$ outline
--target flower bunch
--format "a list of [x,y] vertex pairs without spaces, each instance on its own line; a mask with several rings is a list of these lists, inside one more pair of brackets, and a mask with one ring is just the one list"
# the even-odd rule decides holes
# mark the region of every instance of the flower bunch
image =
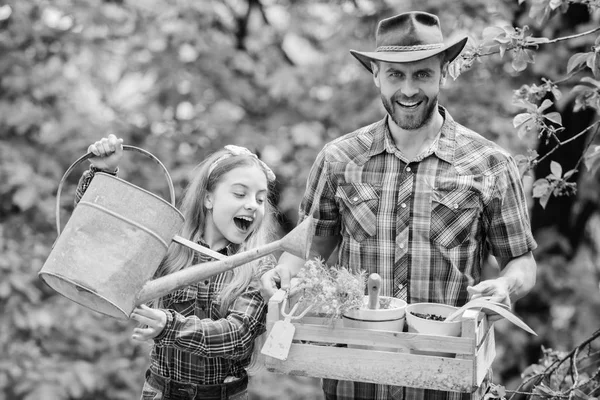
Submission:
[[328,266],[320,257],[307,261],[296,277],[297,281],[295,291],[302,293],[298,302],[304,307],[312,307],[313,312],[321,313],[331,318],[340,318],[343,314],[352,309],[362,308],[366,284],[366,271],[354,273],[345,268]]

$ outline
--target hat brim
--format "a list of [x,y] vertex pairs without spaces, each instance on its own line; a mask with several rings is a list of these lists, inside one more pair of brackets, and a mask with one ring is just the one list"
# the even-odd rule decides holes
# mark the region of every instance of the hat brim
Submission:
[[371,61],[380,61],[392,63],[400,63],[413,62],[423,60],[444,52],[446,52],[446,61],[451,62],[460,54],[467,42],[468,38],[465,37],[449,43],[440,48],[429,50],[422,50],[399,52],[362,52],[354,50],[350,50],[350,52],[368,71],[372,73],[371,65]]

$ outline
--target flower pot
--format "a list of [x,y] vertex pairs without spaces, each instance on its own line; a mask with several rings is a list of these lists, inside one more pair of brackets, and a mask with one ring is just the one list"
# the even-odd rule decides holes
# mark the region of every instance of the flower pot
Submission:
[[[419,317],[413,313],[426,314],[431,314],[440,316],[445,318],[459,308],[443,304],[435,303],[413,303],[406,306],[406,320],[408,328],[408,332],[412,332],[430,335],[447,336],[460,336],[461,332],[461,320],[449,322],[432,320]],[[416,354],[435,355],[445,357],[455,357],[452,353],[413,351],[410,352]]]
[[[383,309],[368,309],[369,296],[365,296],[363,300],[363,308],[351,310],[343,315],[343,326],[348,328],[371,329],[403,332],[405,320],[405,311],[407,304],[404,300],[394,298],[390,298],[390,304],[389,308]],[[348,345],[348,347],[357,348],[378,350],[387,351],[397,351],[398,349],[378,347],[374,346],[358,346]],[[385,298],[383,295],[381,298]]]

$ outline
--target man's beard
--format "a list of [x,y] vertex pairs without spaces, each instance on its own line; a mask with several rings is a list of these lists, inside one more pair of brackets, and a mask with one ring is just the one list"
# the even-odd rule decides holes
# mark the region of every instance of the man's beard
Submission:
[[423,113],[417,114],[405,114],[400,111],[396,111],[394,107],[397,101],[394,99],[398,96],[394,95],[390,101],[381,94],[381,99],[385,109],[392,120],[396,125],[405,130],[416,130],[426,125],[432,118],[437,108],[437,102],[438,98],[437,94],[432,100],[426,97],[421,101],[424,101],[426,107]]

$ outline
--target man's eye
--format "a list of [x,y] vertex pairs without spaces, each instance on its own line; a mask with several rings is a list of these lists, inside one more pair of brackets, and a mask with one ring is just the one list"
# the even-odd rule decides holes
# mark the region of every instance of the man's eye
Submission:
[[425,79],[429,77],[430,75],[429,73],[425,72],[421,72],[417,74],[417,77],[421,79]]

